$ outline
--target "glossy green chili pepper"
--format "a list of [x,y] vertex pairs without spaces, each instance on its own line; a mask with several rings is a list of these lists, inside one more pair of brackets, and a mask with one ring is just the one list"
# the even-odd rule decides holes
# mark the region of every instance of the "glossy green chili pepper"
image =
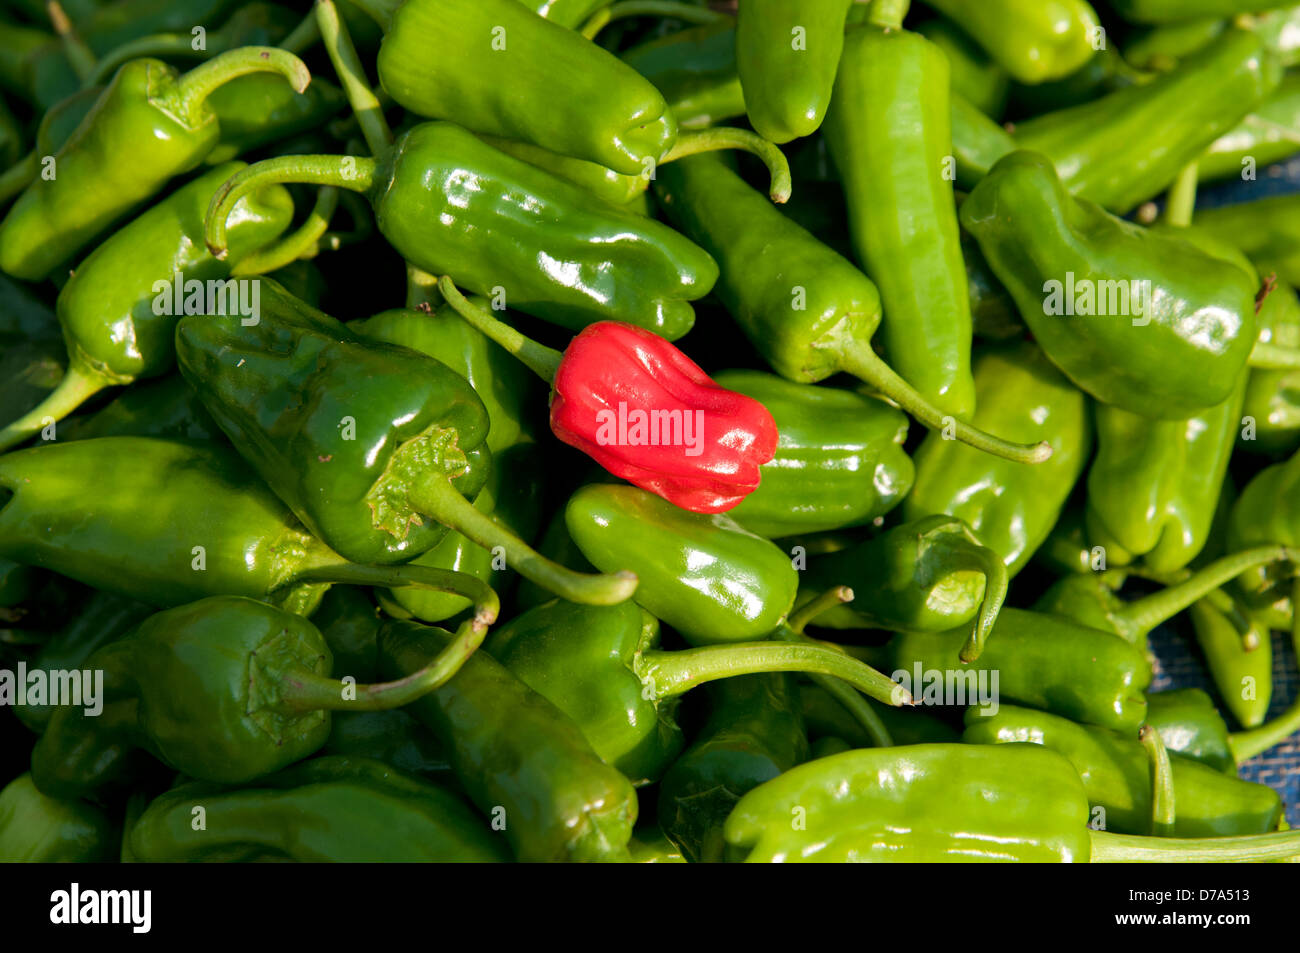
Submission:
[[801,596],[822,592],[834,585],[847,585],[854,592],[854,602],[819,615],[816,624],[834,628],[912,629],[926,631],[947,631],[972,622],[969,640],[962,650],[962,661],[974,661],[983,650],[1007,593],[1007,571],[1000,554],[980,544],[969,526],[957,518],[937,514],[894,527],[865,543],[811,560],[801,583]]
[[1263,724],[1272,696],[1272,662],[1270,630],[1248,614],[1239,623],[1249,628],[1242,632],[1234,619],[1206,599],[1190,606],[1190,615],[1196,638],[1226,708],[1244,728],[1254,728]]
[[487,625],[480,620],[463,627],[449,647],[416,671],[392,682],[361,685],[328,678],[333,659],[322,635],[308,620],[244,597],[218,596],[154,614],[126,637],[95,651],[84,667],[102,674],[102,693],[80,705],[58,707],[33,752],[32,771],[37,786],[50,796],[75,797],[92,793],[120,779],[126,753],[140,747],[177,770],[197,779],[236,784],[276,771],[320,749],[330,732],[329,710],[375,710],[403,706],[445,683],[483,637]]
[[783,0],[743,0],[739,5],[735,29],[736,59],[749,121],[758,133],[773,142],[784,143],[816,132],[825,116],[844,42],[845,22],[851,0],[809,0],[795,5]]
[[682,129],[703,128],[745,115],[746,107],[736,60],[736,31],[734,23],[724,20],[717,23],[697,26],[648,41],[621,53],[620,57],[660,90]]
[[1196,228],[1241,250],[1257,265],[1261,274],[1276,273],[1280,279],[1293,286],[1300,285],[1300,193],[1259,199],[1243,203],[1198,211],[1196,215]]
[[[1082,780],[1090,806],[1105,811],[1097,820],[1099,829],[1137,835],[1150,830],[1153,791],[1147,755],[1133,732],[1127,735],[1095,727],[1087,727],[1050,714],[1004,705],[993,716],[967,711],[963,741],[972,744],[1034,743],[1060,753],[1070,761]],[[1278,794],[1265,785],[1242,781],[1187,759],[1173,757],[1171,764],[1177,812],[1172,836],[1194,838],[1260,834],[1275,830],[1283,808]]]
[[659,825],[690,862],[718,862],[724,859],[723,825],[735,804],[746,792],[809,759],[809,748],[799,704],[799,693],[789,676],[763,675],[728,679],[709,687],[710,717],[689,747],[672,765],[663,778],[658,797]]
[[588,607],[554,600],[520,615],[495,633],[487,650],[519,679],[575,720],[596,752],[636,784],[655,782],[682,749],[683,734],[674,717],[680,695],[703,683],[735,676],[788,671],[806,671],[841,678],[857,689],[888,703],[898,687],[892,681],[831,647],[787,641],[744,642],[667,652],[659,650],[659,621],[636,606]]
[[1155,838],[1089,830],[1088,795],[1073,766],[1062,756],[1039,745],[934,745],[847,752],[799,766],[747,793],[728,819],[724,833],[733,857],[751,862],[879,861],[1051,861],[1066,862],[1247,861],[1300,855],[1300,832],[1205,839]]
[[[626,860],[638,806],[635,789],[625,777],[601,760],[573,721],[485,653],[475,653],[452,681],[414,703],[409,710],[431,729],[446,750],[456,776],[472,802],[502,828],[519,861],[528,862],[560,860]],[[402,621],[387,622],[380,634],[381,671],[396,678],[417,670],[430,652],[437,652],[452,637],[442,630]]]
[[320,754],[373,758],[405,773],[447,785],[456,783],[443,749],[430,732],[411,714],[402,708],[375,712],[336,712],[331,719],[331,732]]
[[59,800],[46,796],[33,784],[31,773],[26,773],[8,783],[0,793],[0,862],[12,863],[17,862],[102,862],[112,859],[118,841],[112,824],[103,810],[87,803],[73,800]]
[[[1294,369],[1284,370],[1253,368],[1250,372],[1242,409],[1242,422],[1236,446],[1246,452],[1279,456],[1288,455],[1300,448],[1300,372]],[[1266,295],[1257,314],[1258,340],[1292,350],[1300,349],[1300,302],[1294,289],[1286,283],[1278,283]]]
[[[174,365],[174,332],[179,315],[194,309],[225,308],[244,302],[244,294],[229,279],[231,266],[282,234],[293,216],[292,200],[285,189],[276,186],[245,199],[232,218],[231,238],[237,245],[230,257],[220,262],[202,245],[203,217],[214,191],[245,164],[230,162],[199,177],[119,231],[81,263],[58,296],[57,308],[69,354],[69,367],[58,387],[42,403],[0,431],[0,450],[17,444],[64,417],[101,389],[164,373]],[[219,304],[204,304],[203,289],[209,281],[220,281]]]
[[715,256],[720,266],[719,294],[749,340],[778,374],[798,383],[816,383],[841,370],[856,375],[898,403],[927,427],[938,430],[950,424],[957,438],[989,452],[1032,461],[1045,458],[1046,447],[1016,446],[944,415],[874,353],[870,341],[880,319],[879,295],[874,284],[848,261],[777,210],[714,156],[695,156],[660,169],[654,186],[670,217]]
[[[1243,490],[1233,506],[1228,525],[1227,544],[1230,549],[1272,543],[1289,546],[1300,544],[1300,452],[1287,461],[1270,466],[1258,472]],[[1237,582],[1251,610],[1263,609],[1281,598],[1292,597],[1292,567],[1272,565],[1255,568],[1243,574]]]
[[1187,688],[1148,694],[1147,723],[1157,730],[1168,750],[1185,758],[1202,763],[1233,777],[1237,775],[1237,764],[1230,747],[1227,727],[1209,695],[1201,689]]
[[764,638],[776,628],[793,606],[798,578],[789,556],[774,544],[747,531],[724,514],[699,514],[685,511],[655,495],[630,486],[595,484],[580,488],[569,500],[564,513],[568,530],[580,550],[597,567],[634,566],[640,581],[634,599],[695,644],[742,641]]
[[997,119],[1005,109],[1011,78],[1003,67],[996,63],[959,28],[952,21],[942,18],[934,18],[917,25],[916,31],[941,49],[949,62],[952,90],[989,117]]
[[1111,215],[1089,200],[1070,197],[1045,156],[1019,151],[1000,160],[961,206],[962,225],[974,235],[995,274],[1016,300],[1019,310],[1044,352],[1074,383],[1097,399],[1137,414],[1158,419],[1184,419],[1229,399],[1255,343],[1255,281],[1237,265],[1215,257],[1175,234],[1142,230]]
[[1155,76],[1133,68],[1113,44],[1108,43],[1092,56],[1082,67],[1066,77],[1045,83],[1029,85],[1020,83],[1013,84],[1011,90],[1012,107],[1018,115],[1034,117],[1088,103],[1116,90],[1150,81]]
[[900,375],[943,412],[961,416],[975,410],[974,386],[970,371],[971,321],[951,180],[942,174],[952,144],[949,69],[942,51],[918,34],[864,27],[849,32],[826,124],[827,143],[844,184],[851,234],[857,256],[879,288],[885,316],[882,332],[888,357]]
[[[430,274],[451,274],[462,287],[485,294],[504,287],[511,306],[577,330],[598,319],[620,320],[656,331],[672,341],[689,331],[695,317],[688,301],[706,294],[716,279],[717,267],[705,252],[664,225],[610,205],[572,185],[490,147],[467,131],[446,122],[422,123],[401,136],[381,162],[361,157],[291,156],[259,162],[227,185],[209,213],[208,245],[220,252],[225,247],[224,216],[240,195],[269,181],[317,183],[367,193],[375,207],[378,229],[407,260]],[[544,231],[547,250],[539,259],[536,245]]]
[[1234,29],[1152,82],[1118,90],[1100,99],[1019,123],[1014,134],[1019,147],[1044,154],[1052,160],[1067,189],[1121,215],[1165,189],[1186,165],[1197,158],[1215,139],[1229,131],[1272,94],[1282,78],[1277,59],[1255,33]]
[[1045,3],[1035,0],[930,0],[930,5],[962,27],[1012,76],[1023,83],[1039,83],[1069,75],[1085,64],[1095,53],[1100,24],[1095,12],[1086,0],[1055,0]]
[[929,515],[944,513],[965,520],[983,544],[1001,555],[1013,577],[1048,536],[1092,450],[1092,430],[1085,397],[1062,376],[1033,343],[1024,342],[982,350],[974,365],[978,410],[973,420],[977,425],[1018,440],[1047,440],[1054,452],[1047,462],[1033,467],[980,453],[932,432],[914,455],[918,477],[902,508],[903,520],[910,522]]
[[728,514],[749,531],[772,538],[866,524],[900,505],[912,484],[914,466],[902,449],[909,428],[906,416],[886,403],[845,390],[794,383],[760,371],[733,370],[712,375],[718,385],[756,399],[772,413],[780,436],[775,458],[760,468],[762,483]]
[[[596,569],[583,554],[569,533],[563,507],[556,511],[543,531],[537,547],[539,552],[547,558],[576,571],[591,572]],[[521,611],[533,608],[554,598],[554,594],[528,579],[522,579],[514,598],[516,608]]]
[[1300,74],[1288,74],[1283,80],[1277,91],[1233,128],[1214,141],[1197,161],[1198,176],[1204,181],[1231,178],[1247,179],[1255,176],[1257,169],[1287,159],[1300,151]]
[[1201,17],[1231,17],[1241,14],[1290,5],[1289,0],[1111,0],[1110,4],[1121,17],[1133,23],[1170,23]]
[[[159,60],[132,60],[117,73],[90,113],[55,156],[56,178],[34,180],[0,223],[0,269],[24,280],[42,280],[137,204],[155,195],[170,179],[197,166],[218,142],[220,124],[206,100],[213,90],[240,75],[267,71],[281,73],[298,92],[306,89],[311,77],[298,58],[271,48],[247,47],[222,54],[182,76]],[[124,151],[140,141],[153,143],[147,156],[132,162],[121,161]]]
[[[262,779],[245,788],[232,790],[197,781],[174,788],[153,801],[130,829],[130,847],[137,860],[147,862],[230,860],[240,855],[308,862],[501,862],[509,859],[502,843],[457,795],[370,758],[332,756],[317,758]],[[196,831],[191,821],[195,806],[203,807],[208,826]]]
[[957,186],[968,191],[974,188],[998,160],[1017,149],[1015,141],[1007,130],[989,118],[970,102],[954,91],[951,98],[952,155],[955,166],[954,174]]
[[203,406],[197,396],[178,373],[131,386],[114,400],[92,415],[72,419],[59,429],[59,440],[76,440],[115,436],[157,437],[170,440],[205,443],[225,443],[225,436]]
[[1221,488],[1240,425],[1248,373],[1243,370],[1229,399],[1184,421],[1155,420],[1101,403],[1093,407],[1098,449],[1087,479],[1088,500],[1086,518],[1090,543],[1104,547],[1108,564],[1122,567],[1140,558],[1152,571],[1167,572],[1182,568],[1200,553],[1207,541]]
[[289,507],[333,549],[356,561],[386,563],[408,560],[434,547],[452,527],[487,548],[501,546],[511,567],[575,601],[617,602],[629,597],[636,578],[579,576],[545,560],[524,543],[478,511],[463,494],[475,495],[486,481],[490,458],[485,442],[489,423],[482,403],[466,380],[433,358],[399,346],[364,341],[334,319],[296,299],[269,280],[263,279],[259,322],[249,327],[246,319],[191,316],[176,326],[177,355],[181,370],[237,449]]

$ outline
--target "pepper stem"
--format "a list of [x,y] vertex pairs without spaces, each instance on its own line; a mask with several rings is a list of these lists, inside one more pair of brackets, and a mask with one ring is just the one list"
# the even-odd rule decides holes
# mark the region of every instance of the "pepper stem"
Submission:
[[291,234],[255,251],[239,261],[231,270],[232,277],[267,274],[300,259],[314,257],[320,247],[320,239],[328,229],[339,202],[339,190],[331,185],[318,189],[315,203],[306,220]]
[[85,84],[90,85],[89,78],[95,70],[95,55],[75,29],[58,0],[47,0],[46,7],[51,25],[59,39],[64,54],[77,78]]
[[910,0],[871,0],[868,16],[868,21],[872,24],[885,30],[894,31],[901,30],[903,22],[910,8]]
[[321,39],[320,32],[314,11],[308,13],[304,18],[279,44],[279,48],[298,55],[310,49]]
[[247,46],[226,51],[180,76],[175,82],[175,94],[178,112],[184,117],[192,117],[195,110],[202,106],[213,91],[238,77],[259,72],[274,72],[283,75],[297,93],[303,93],[310,83],[311,75],[305,64],[296,55],[277,48],[261,46]]
[[545,558],[526,543],[478,510],[446,481],[432,480],[412,491],[410,502],[421,513],[454,530],[489,551],[500,547],[510,567],[526,578],[571,602],[594,605],[613,605],[626,601],[636,589],[638,581],[636,574],[624,571],[614,574],[588,574],[576,572]]
[[806,626],[823,613],[833,608],[854,601],[854,591],[849,587],[840,585],[827,590],[791,613],[786,620],[786,626],[794,633],[802,635]]
[[326,50],[340,80],[372,155],[378,155],[393,144],[393,134],[384,116],[382,105],[369,86],[365,72],[345,24],[340,17],[333,0],[317,0],[315,8],[316,21]]
[[1179,613],[1211,592],[1250,569],[1272,562],[1283,561],[1296,561],[1300,554],[1286,546],[1264,546],[1249,549],[1222,557],[1208,564],[1184,581],[1131,603],[1114,617],[1116,625],[1129,629],[1123,636],[1130,641],[1136,642],[1142,634]]
[[992,633],[1002,606],[1006,598],[1009,585],[1007,567],[998,553],[971,540],[959,537],[948,537],[935,544],[937,549],[948,554],[942,562],[944,575],[957,571],[976,571],[985,577],[985,589],[979,610],[972,624],[971,633],[959,653],[961,661],[968,664],[977,660],[982,653],[989,637]]
[[764,162],[770,174],[769,194],[772,201],[779,204],[787,202],[792,192],[792,179],[788,163],[784,155],[776,145],[750,131],[731,127],[712,127],[702,130],[681,133],[670,151],[660,160],[661,164],[702,153],[731,149],[746,151],[754,155]]
[[756,641],[710,646],[670,652],[650,651],[642,653],[640,674],[648,692],[661,699],[681,694],[710,681],[741,675],[783,672],[803,672],[832,676],[842,680],[869,697],[894,707],[913,704],[911,696],[902,686],[881,673],[839,651],[822,645],[779,641]]
[[1175,821],[1175,796],[1170,758],[1158,731],[1147,723],[1139,730],[1139,739],[1146,750],[1151,763],[1152,806],[1151,835],[1158,837],[1173,837]]
[[950,431],[954,438],[977,449],[1012,461],[1032,464],[1046,461],[1052,455],[1052,447],[1048,441],[1031,444],[1016,443],[996,437],[942,412],[931,404],[866,345],[846,349],[840,352],[839,369],[851,374],[866,382],[895,403],[929,429],[943,432]]
[[545,346],[527,337],[508,325],[494,318],[484,309],[467,300],[456,287],[450,276],[443,276],[438,279],[438,288],[447,302],[463,320],[514,356],[548,383],[553,383],[563,358],[562,352]]
[[1202,838],[1158,838],[1139,835],[1125,835],[1089,829],[1092,863],[1224,863],[1281,860],[1300,855],[1300,830],[1234,837]]
[[4,203],[24,190],[36,177],[39,171],[39,158],[34,150],[25,156],[12,166],[0,174],[0,203]]
[[206,53],[194,49],[191,37],[173,34],[157,34],[142,37],[126,42],[111,50],[94,63],[92,70],[83,81],[83,87],[106,84],[119,67],[130,60],[144,57],[161,58],[171,58],[184,56],[203,57]]
[[89,398],[114,382],[101,375],[82,371],[75,364],[69,366],[59,384],[35,407],[0,431],[0,453],[25,441],[40,431],[51,422],[63,420]]
[[362,193],[368,192],[374,181],[376,163],[374,159],[362,156],[291,155],[269,159],[250,165],[227,180],[214,194],[209,204],[205,221],[205,243],[216,259],[223,260],[227,257],[227,220],[233,207],[246,195],[276,183],[297,183],[330,186]]
[[1173,226],[1186,227],[1192,224],[1197,193],[1198,179],[1198,162],[1194,161],[1182,169],[1169,190],[1165,215],[1166,223]]

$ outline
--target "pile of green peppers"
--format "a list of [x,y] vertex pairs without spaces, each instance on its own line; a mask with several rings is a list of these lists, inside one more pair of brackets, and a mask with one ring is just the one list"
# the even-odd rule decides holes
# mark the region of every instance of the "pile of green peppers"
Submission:
[[[1268,861],[1300,858],[1280,789],[1242,778],[1245,762],[1295,756],[1300,700],[1274,697],[1275,654],[1300,634],[1300,192],[1198,210],[1198,193],[1300,155],[1300,6],[1280,0],[730,0],[169,0],[0,1],[0,862],[373,862]],[[1184,636],[1210,687],[1161,690],[1148,635],[1163,624]],[[616,435],[573,439],[588,405],[621,420]],[[698,419],[698,429],[635,430],[627,411]],[[774,430],[752,481],[737,469]]]

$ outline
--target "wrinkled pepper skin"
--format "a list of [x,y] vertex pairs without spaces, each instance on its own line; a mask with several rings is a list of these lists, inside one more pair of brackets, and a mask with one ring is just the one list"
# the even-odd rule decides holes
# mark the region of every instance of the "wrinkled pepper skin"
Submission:
[[760,135],[777,144],[816,133],[826,114],[844,41],[845,23],[851,0],[740,0],[736,23],[736,59],[749,121]]
[[[604,763],[584,737],[578,725],[482,651],[470,657],[454,678],[408,707],[434,733],[447,752],[455,774],[471,801],[485,814],[498,817],[504,811],[505,835],[520,862],[626,860],[638,807],[635,789],[621,773]],[[401,621],[388,622],[380,634],[381,671],[388,677],[401,677],[419,668],[452,637],[444,631]]]
[[[747,793],[727,819],[724,832],[731,856],[749,862],[791,862],[1088,861],[1090,854],[1086,792],[1068,760],[1039,746],[986,746],[936,744],[848,751],[799,766]],[[791,824],[796,809],[805,823]]]
[[735,805],[745,793],[809,759],[809,748],[798,699],[800,693],[788,675],[753,675],[724,680],[710,687],[711,715],[698,735],[663,777],[658,798],[659,826],[690,862],[720,862],[725,858],[724,824]]
[[472,498],[486,480],[491,458],[484,442],[490,425],[483,404],[466,381],[440,362],[407,348],[360,339],[341,323],[298,300],[271,280],[262,278],[260,320],[249,327],[243,318],[196,315],[181,319],[175,334],[180,370],[241,454],[308,527],[348,559],[365,563],[403,562],[433,547],[448,531],[440,522],[422,519],[412,503],[431,484],[448,484]]
[[1255,12],[1289,5],[1287,0],[1111,0],[1110,5],[1123,19],[1135,23],[1168,23],[1203,17],[1229,18],[1239,14]]
[[1095,53],[1094,36],[1100,25],[1096,13],[1086,0],[932,0],[929,4],[966,30],[1009,73],[1020,82],[1034,84],[1068,76],[1084,65]]
[[32,771],[37,787],[50,796],[75,797],[95,793],[113,774],[100,768],[117,762],[88,757],[89,751],[118,748],[122,741],[144,749],[177,770],[198,779],[236,784],[276,771],[319,750],[330,733],[330,714],[319,709],[299,710],[282,705],[276,690],[277,674],[289,668],[328,676],[333,658],[320,632],[307,620],[244,597],[213,597],[155,614],[127,636],[100,649],[86,661],[85,668],[104,671],[103,715],[89,716],[82,706],[59,706],[33,752]]
[[1034,344],[1024,342],[983,350],[974,365],[978,408],[973,420],[976,425],[1015,440],[1049,440],[1054,454],[1044,463],[1032,465],[998,459],[931,432],[914,455],[917,481],[902,505],[902,518],[909,523],[927,515],[945,513],[966,521],[983,544],[1000,553],[1013,577],[1047,538],[1092,451],[1092,428],[1085,397],[1061,375]]
[[1239,431],[1247,374],[1243,370],[1231,395],[1222,403],[1184,421],[1152,420],[1106,404],[1095,404],[1094,413],[1098,450],[1087,477],[1088,498],[1086,521],[1091,545],[1104,547],[1108,565],[1123,566],[1139,559],[1154,572],[1172,572],[1189,564],[1206,546],[1228,463]]
[[1152,82],[1121,89],[1091,102],[1019,123],[1014,134],[1020,148],[1042,153],[1051,159],[1068,190],[1121,215],[1164,190],[1187,164],[1196,159],[1213,141],[1231,129],[1277,89],[1282,73],[1276,58],[1255,33],[1230,29],[1219,39]]
[[[982,716],[968,710],[963,742],[980,745],[1027,742],[1042,745],[1063,755],[1073,765],[1083,783],[1090,805],[1105,810],[1102,829],[1129,834],[1150,833],[1152,809],[1151,761],[1134,733],[1127,736],[1109,730],[1083,726],[1051,714],[1003,705],[995,716]],[[1269,787],[1229,777],[1212,768],[1177,756],[1170,760],[1176,795],[1174,837],[1214,837],[1265,833],[1274,830],[1283,810],[1279,796]]]
[[[664,156],[676,141],[677,124],[662,95],[653,85],[613,55],[574,32],[535,16],[516,0],[407,0],[393,15],[380,49],[377,67],[380,82],[397,103],[420,116],[450,120],[478,132],[531,142],[557,153],[591,161],[625,174],[640,174]],[[512,77],[505,85],[493,77]]]
[[681,129],[703,128],[745,115],[746,106],[736,60],[735,24],[724,19],[716,23],[686,29],[645,42],[621,53],[620,57],[655,85],[666,99]]
[[949,67],[942,51],[919,34],[862,27],[849,32],[824,130],[830,152],[843,182],[855,254],[877,285],[884,308],[883,341],[892,366],[928,400],[948,414],[966,416],[977,408],[970,368],[971,318],[951,179],[942,174],[952,150]]
[[[1041,613],[1003,607],[983,653],[975,663],[963,664],[957,655],[969,633],[964,629],[941,633],[907,632],[898,634],[888,648],[893,670],[913,676],[917,663],[926,671],[998,674],[1001,699],[1050,712],[1075,720],[1135,734],[1145,717],[1147,704],[1143,693],[1152,679],[1151,667],[1142,650],[1111,633]],[[914,695],[922,701],[921,689],[915,688]]]
[[750,532],[773,538],[866,524],[898,507],[912,486],[915,466],[903,450],[909,424],[907,416],[885,402],[845,390],[795,383],[760,371],[730,370],[714,375],[717,385],[756,399],[771,413],[780,436],[774,458],[761,467],[761,483],[729,515]]
[[[312,862],[508,862],[506,846],[457,795],[369,758],[330,756],[314,759],[234,790],[203,782],[191,782],[169,790],[151,802],[130,830],[130,848],[138,862],[167,862],[248,859]],[[206,829],[195,832],[191,815],[196,805],[203,806],[208,822]]]
[[176,605],[211,595],[228,594],[262,598],[287,585],[305,568],[340,563],[340,558],[308,533],[291,513],[229,450],[147,438],[109,437],[93,440],[58,442],[0,456],[0,485],[14,493],[0,510],[0,557],[49,569],[92,586],[158,606]]
[[[1243,426],[1238,434],[1237,447],[1245,452],[1281,456],[1288,455],[1300,449],[1300,370],[1250,369],[1242,411],[1242,422],[1253,421],[1253,432]],[[1260,341],[1295,350],[1300,350],[1300,300],[1291,286],[1282,281],[1267,294],[1257,315]]]
[[582,487],[570,499],[565,510],[566,525],[579,550],[599,569],[615,565],[633,570],[641,580],[633,598],[653,615],[674,627],[693,645],[759,639],[769,635],[792,608],[797,588],[797,574],[788,555],[775,545],[747,531],[725,515],[690,514],[653,495],[632,487],[596,484]]
[[96,863],[115,859],[118,839],[111,823],[102,809],[80,801],[58,800],[44,795],[33,783],[31,774],[27,773],[10,781],[0,792],[0,862],[7,863]]
[[1169,752],[1206,765],[1235,778],[1237,774],[1237,765],[1229,744],[1227,725],[1208,694],[1201,689],[1180,689],[1148,694],[1147,723],[1156,729]]
[[[1069,197],[1046,157],[1021,151],[1001,159],[970,195],[960,210],[963,226],[974,235],[993,271],[1016,301],[1022,316],[1047,356],[1079,387],[1097,399],[1136,414],[1159,419],[1184,419],[1229,399],[1255,341],[1255,281],[1234,264],[1215,257],[1174,235],[1144,230],[1112,216],[1091,201]],[[1141,308],[1119,292],[1136,288]],[[1078,316],[1072,295],[1085,305]]]

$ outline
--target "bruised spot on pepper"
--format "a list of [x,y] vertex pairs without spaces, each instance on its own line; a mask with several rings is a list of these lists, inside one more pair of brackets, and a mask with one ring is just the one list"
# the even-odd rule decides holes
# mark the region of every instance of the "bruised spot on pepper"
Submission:
[[372,525],[400,540],[405,539],[411,525],[423,525],[421,514],[411,500],[411,489],[427,480],[454,479],[468,471],[468,458],[458,445],[459,431],[435,424],[397,448],[392,455],[383,473],[375,482],[364,498],[372,513]]

